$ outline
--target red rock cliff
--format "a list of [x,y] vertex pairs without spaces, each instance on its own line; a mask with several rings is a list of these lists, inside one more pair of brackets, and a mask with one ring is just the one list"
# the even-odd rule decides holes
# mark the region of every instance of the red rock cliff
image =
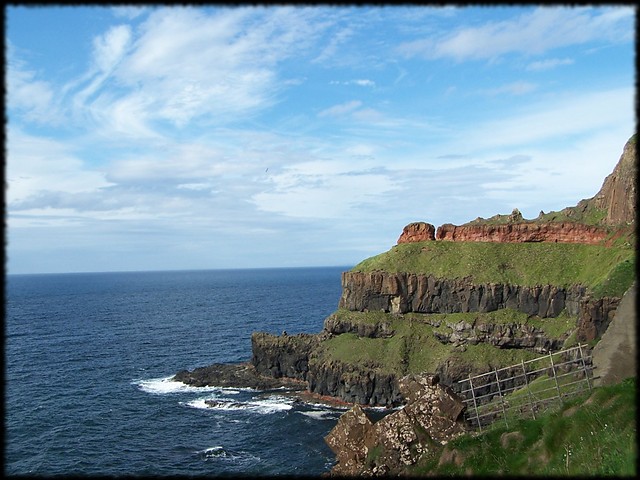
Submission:
[[425,241],[430,241],[435,240],[435,228],[432,224],[424,222],[415,222],[405,226],[397,242],[398,244]]
[[450,224],[444,224],[437,229],[436,240],[462,241],[507,242],[546,242],[569,243],[598,244],[608,236],[608,230],[596,226],[567,222],[541,224],[531,223],[524,223],[493,225],[471,225],[457,226]]

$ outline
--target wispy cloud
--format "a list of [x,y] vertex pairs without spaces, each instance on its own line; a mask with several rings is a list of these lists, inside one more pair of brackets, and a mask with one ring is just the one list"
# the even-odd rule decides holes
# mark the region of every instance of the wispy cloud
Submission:
[[449,58],[459,61],[468,60],[491,60],[508,54],[539,55],[554,49],[574,45],[583,44],[590,41],[605,38],[609,41],[630,41],[629,24],[633,22],[635,12],[633,7],[621,7],[599,13],[588,7],[578,9],[574,7],[560,8],[540,7],[530,13],[526,13],[512,19],[501,21],[490,21],[480,26],[468,27],[463,26],[450,33],[440,33],[428,38],[406,42],[398,47],[398,51],[406,57],[419,56],[430,59]]
[[377,84],[372,80],[366,79],[354,79],[356,80],[340,81],[331,81],[330,84],[343,85],[354,85],[366,87],[373,87]]
[[341,104],[335,105],[326,109],[325,109],[318,113],[318,117],[339,117],[353,112],[362,106],[362,102],[358,100],[353,100]]
[[326,219],[345,219],[353,216],[364,207],[370,207],[384,201],[385,195],[397,189],[397,185],[384,172],[374,173],[364,170],[355,170],[345,162],[307,162],[286,167],[281,173],[270,178],[273,185],[271,189],[253,195],[252,200],[258,209],[291,217]]
[[23,115],[25,120],[37,123],[49,123],[54,121],[58,118],[54,110],[55,89],[49,82],[38,79],[37,74],[34,70],[29,69],[25,63],[16,58],[13,47],[10,43],[7,47],[8,53],[7,71],[6,76],[7,87],[11,94],[6,97],[9,108],[19,112]]
[[534,91],[537,89],[537,85],[529,82],[519,81],[497,87],[496,88],[480,90],[479,93],[486,95],[492,96],[501,95],[521,95],[529,93]]
[[7,132],[7,153],[11,158],[16,160],[8,163],[6,172],[9,185],[6,197],[8,204],[12,209],[19,202],[27,201],[42,191],[57,191],[70,193],[91,192],[112,184],[105,177],[104,172],[87,164],[75,150],[73,146],[63,142],[27,134],[16,128],[10,127]]
[[574,135],[586,135],[597,129],[614,127],[623,123],[629,123],[633,114],[633,109],[629,102],[635,93],[629,88],[589,92],[576,92],[555,97],[504,118],[493,120],[477,126],[466,140],[479,148],[509,147],[515,145],[522,146],[537,142],[545,142]]
[[65,113],[67,121],[76,121],[83,125],[92,122],[93,128],[107,136],[156,137],[166,123],[182,129],[194,121],[220,125],[232,122],[240,116],[252,115],[274,104],[286,83],[278,81],[277,63],[305,51],[324,26],[311,23],[313,11],[302,8],[242,8],[224,9],[208,14],[197,8],[176,8],[152,10],[135,31],[129,25],[117,25],[93,39],[92,66],[82,75],[57,88],[38,79],[36,73],[22,68],[16,61],[12,66],[9,77],[12,107],[33,111],[33,117],[44,121],[52,115],[42,115],[57,95],[69,98],[72,109]]
[[563,59],[555,58],[550,58],[552,59],[547,59],[533,62],[526,66],[526,70],[531,71],[543,71],[552,69],[561,66],[570,65],[574,63],[574,60],[569,58],[561,58]]

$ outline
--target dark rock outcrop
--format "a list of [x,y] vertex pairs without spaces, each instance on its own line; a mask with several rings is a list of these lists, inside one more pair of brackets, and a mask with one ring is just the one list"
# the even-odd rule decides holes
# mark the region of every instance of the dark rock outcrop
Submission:
[[604,333],[614,317],[621,299],[617,297],[605,297],[598,299],[594,299],[587,297],[580,302],[580,310],[578,316],[577,340],[584,342],[588,342],[599,337]]
[[252,388],[260,390],[266,390],[286,387],[284,388],[297,389],[304,388],[306,384],[290,378],[284,378],[278,379],[271,376],[260,375],[250,363],[242,363],[240,364],[215,364],[203,367],[198,367],[191,371],[183,370],[177,373],[173,378],[174,381],[178,381],[194,387],[214,386],[219,387],[244,388]]
[[320,358],[312,358],[308,378],[308,387],[311,392],[321,395],[327,395],[336,397],[346,402],[364,405],[371,405],[394,406],[399,405],[402,400],[399,390],[396,375],[392,373],[381,371],[379,366],[364,364],[360,366],[345,363],[335,360],[327,361]]
[[593,299],[589,296],[586,288],[578,284],[567,288],[548,285],[531,287],[496,283],[475,284],[465,279],[440,279],[432,276],[406,273],[366,272],[349,271],[342,274],[342,294],[338,307],[354,311],[383,311],[393,313],[432,313],[491,312],[499,309],[508,308],[543,318],[556,317],[564,310],[570,315],[578,315],[578,340],[589,341],[600,336],[606,329],[611,320],[620,299],[616,297]]
[[442,279],[429,275],[422,275],[406,273],[366,272],[349,271],[342,274],[342,294],[338,307],[354,311],[382,311],[394,313],[405,313],[409,312],[430,313],[489,312],[504,308],[509,308],[544,318],[555,317],[566,308],[570,315],[578,314],[580,300],[586,291],[584,287],[574,286],[567,289],[548,285],[529,287],[496,283],[474,284],[464,279]]
[[317,346],[323,337],[313,334],[303,334],[277,336],[261,332],[254,332],[252,336],[252,363],[258,373],[276,378],[287,377],[302,380],[307,380],[309,369],[309,357],[311,353]]

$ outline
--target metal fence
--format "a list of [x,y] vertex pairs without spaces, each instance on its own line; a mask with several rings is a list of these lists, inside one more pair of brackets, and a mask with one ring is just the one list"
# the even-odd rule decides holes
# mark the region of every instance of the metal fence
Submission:
[[554,402],[561,403],[563,399],[591,389],[593,384],[593,369],[589,346],[580,344],[575,347],[553,353],[534,359],[467,378],[458,382],[461,388],[460,393],[466,405],[466,417],[471,425],[480,429],[501,418],[508,427],[510,420],[531,416],[535,419],[538,412],[547,408]]

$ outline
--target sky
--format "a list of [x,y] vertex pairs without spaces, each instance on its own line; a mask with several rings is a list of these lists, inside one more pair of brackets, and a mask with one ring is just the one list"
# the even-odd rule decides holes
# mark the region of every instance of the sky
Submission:
[[329,266],[352,266],[395,245],[404,225],[417,221],[458,224],[519,209],[526,219],[570,206],[595,195],[620,158],[625,143],[635,131],[635,8],[628,6],[312,6],[104,6],[33,7],[14,5],[5,8],[5,253],[7,274]]

